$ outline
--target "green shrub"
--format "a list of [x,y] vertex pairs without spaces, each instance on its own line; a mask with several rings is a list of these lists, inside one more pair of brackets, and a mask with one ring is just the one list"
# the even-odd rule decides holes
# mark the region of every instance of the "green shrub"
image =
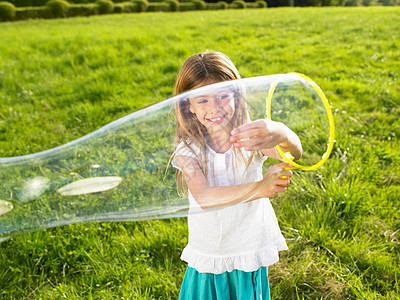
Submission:
[[134,5],[135,6],[134,9],[135,12],[143,12],[147,11],[149,5],[147,0],[133,0],[132,2]]
[[11,3],[2,1],[1,3],[0,1],[0,21],[12,21],[15,17],[16,13],[16,9],[14,5]]
[[347,0],[344,5],[347,6],[361,6],[361,0]]
[[16,8],[16,15],[15,19],[18,20],[38,19],[41,18],[48,18],[49,12],[48,14],[48,9],[44,6],[42,7],[26,7]]
[[267,6],[268,6],[266,1],[260,0],[258,0],[255,2],[258,8],[267,8]]
[[393,6],[400,5],[400,1],[398,0],[378,0],[378,4],[380,4],[386,6]]
[[231,7],[234,8],[242,9],[246,8],[246,5],[244,1],[242,0],[235,0],[231,3]]
[[115,4],[114,8],[114,12],[117,13],[126,13],[135,12],[135,4],[132,2],[123,2]]
[[204,9],[209,10],[219,10],[219,5],[218,7],[217,3],[206,3],[206,8]]
[[100,0],[96,1],[96,10],[98,14],[109,14],[113,12],[114,8],[114,4],[112,1],[108,0]]
[[68,11],[70,6],[68,2],[63,0],[50,0],[45,5],[49,14],[49,17],[54,18],[63,18],[67,17]]
[[68,11],[68,16],[72,17],[81,16],[88,16],[95,15],[96,13],[96,4],[92,3],[88,4],[71,4]]
[[362,5],[367,6],[375,6],[379,3],[375,0],[362,0]]
[[11,2],[17,7],[30,7],[35,6],[33,7],[45,6],[45,5],[48,0],[8,0]]
[[192,2],[196,10],[202,10],[206,9],[206,3],[204,1],[200,0],[193,0]]
[[219,7],[219,9],[224,9],[222,10],[228,9],[229,6],[227,2],[223,1],[218,1],[217,3]]
[[170,11],[179,11],[179,5],[180,5],[178,1],[176,0],[166,0],[165,3],[168,3],[170,8]]
[[180,2],[179,10],[182,11],[191,11],[196,10],[195,5],[191,2]]
[[245,7],[248,8],[265,8],[267,7],[267,3],[265,1],[261,0],[258,0],[254,2],[245,2]]
[[114,4],[114,7],[113,12],[116,13],[120,13],[124,12],[121,10],[123,10],[122,5],[121,6],[118,2],[118,4]]
[[[95,4],[95,0],[69,0],[67,1],[71,4],[79,4],[77,5],[86,4]],[[28,0],[24,0],[22,1],[26,1]],[[40,0],[36,0],[34,1],[38,1]],[[18,0],[20,1],[22,0]]]
[[159,2],[155,3],[149,2],[148,8],[147,11],[152,12],[165,12],[170,11],[170,5],[167,3],[163,2]]

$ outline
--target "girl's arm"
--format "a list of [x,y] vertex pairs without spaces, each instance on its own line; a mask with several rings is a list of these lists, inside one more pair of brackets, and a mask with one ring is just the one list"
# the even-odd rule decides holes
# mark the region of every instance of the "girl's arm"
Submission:
[[[291,171],[286,171],[282,170],[292,166],[286,163],[282,163],[272,166],[261,181],[239,185],[227,186],[218,186],[212,187],[208,184],[207,180],[198,163],[195,159],[187,156],[177,156],[177,159],[182,169],[187,186],[194,198],[203,209],[226,206],[236,204],[245,201],[251,201],[265,197],[265,198],[274,197],[279,192],[285,192],[289,183],[289,179],[292,175]],[[277,176],[277,172],[285,173]],[[286,179],[282,179],[281,176],[286,176]]]
[[284,152],[290,152],[293,157],[296,160],[300,159],[303,151],[299,137],[283,123],[264,119],[260,119],[240,126],[232,131],[230,141],[238,148],[244,147],[245,150],[250,151],[260,150],[264,155],[278,159],[282,159],[275,147],[279,145]]

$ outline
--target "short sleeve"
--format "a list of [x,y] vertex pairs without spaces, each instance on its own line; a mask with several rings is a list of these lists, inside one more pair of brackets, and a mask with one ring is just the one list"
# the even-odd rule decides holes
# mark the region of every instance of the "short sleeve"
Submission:
[[255,165],[259,166],[260,165],[262,166],[264,162],[268,159],[268,156],[263,155],[261,151],[256,151],[254,157],[253,156],[253,160],[255,164]]
[[260,164],[263,164],[268,158],[268,156],[266,156],[261,153],[260,153],[259,157],[260,156],[258,159],[260,160]]
[[198,161],[199,153],[198,147],[197,147],[192,143],[190,144],[190,148],[187,147],[184,142],[182,142],[177,146],[174,157],[171,163],[173,167],[174,167],[179,170],[182,171],[182,169],[177,159],[177,156],[187,156],[192,158]]

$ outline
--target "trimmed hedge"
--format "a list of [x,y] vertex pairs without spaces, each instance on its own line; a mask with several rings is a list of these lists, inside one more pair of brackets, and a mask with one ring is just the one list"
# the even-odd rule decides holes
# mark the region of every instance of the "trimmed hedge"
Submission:
[[257,0],[254,2],[245,2],[246,8],[266,8],[267,6],[267,2],[266,2],[262,0]]
[[15,18],[16,14],[16,10],[15,6],[11,3],[2,1],[1,3],[0,1],[0,21],[11,21]]
[[[164,2],[148,2],[148,0],[133,0],[115,3],[110,0],[99,0],[94,3],[71,4],[64,0],[50,0],[43,6],[15,7],[11,2],[0,1],[0,21],[4,21],[51,18],[59,18],[83,16],[89,16],[99,14],[119,13],[142,12],[169,12],[173,11],[210,10],[214,10],[232,8],[239,8],[252,7],[250,8],[267,7],[266,2],[262,0],[256,0],[256,2],[246,3],[242,0],[236,0],[229,5],[227,2],[221,1],[214,3],[207,3],[202,0],[192,0],[189,2],[178,2],[178,0],[164,0]],[[94,1],[92,0],[68,0],[71,1]],[[20,0],[23,1],[42,1],[40,0]],[[362,1],[360,0],[346,0],[349,1]],[[121,0],[113,0],[117,2]]]
[[48,0],[12,0],[13,4],[17,7],[38,7],[45,6],[45,5]]
[[50,18],[51,17],[58,18],[63,18],[67,17],[68,13],[69,7],[70,6],[68,2],[63,0],[50,0],[45,5],[49,13]]
[[103,14],[109,14],[113,12],[114,8],[114,3],[110,0],[97,0],[96,3],[96,11],[97,13],[102,15]]
[[116,3],[114,6],[114,12],[117,13],[127,13],[136,12],[136,5],[132,2],[122,2],[120,3]]
[[149,4],[147,0],[133,0],[132,2],[135,6],[135,12],[143,12],[147,11]]
[[169,4],[170,10],[171,11],[175,11],[173,12],[179,11],[179,9],[180,3],[176,0],[165,0],[164,2]]
[[255,3],[257,4],[258,8],[267,8],[268,6],[267,2],[263,0],[257,0]]
[[193,0],[192,2],[194,5],[196,10],[205,10],[206,8],[206,3],[204,1],[200,0]]
[[95,15],[96,13],[96,8],[97,8],[96,4],[92,3],[90,4],[71,4],[68,11],[68,16],[71,17],[84,16],[88,16]]
[[235,0],[231,3],[230,7],[239,9],[243,9],[246,8],[246,3],[242,0]]
[[349,0],[345,2],[344,6],[361,6],[361,0]]
[[206,3],[206,10],[219,10],[219,6],[215,3]]
[[220,9],[224,9],[222,10],[228,9],[229,6],[227,2],[223,1],[218,1],[217,4],[219,8]]
[[32,6],[34,7],[29,7],[17,8],[16,10],[16,14],[15,19],[18,20],[38,19],[48,18],[49,16],[49,12],[47,8],[43,6],[41,7],[36,7]]
[[150,12],[166,12],[170,11],[170,5],[168,3],[162,2],[153,3],[155,2],[149,2],[148,8],[147,11]]
[[195,5],[191,2],[180,2],[180,5],[179,10],[182,11],[191,11],[196,10]]

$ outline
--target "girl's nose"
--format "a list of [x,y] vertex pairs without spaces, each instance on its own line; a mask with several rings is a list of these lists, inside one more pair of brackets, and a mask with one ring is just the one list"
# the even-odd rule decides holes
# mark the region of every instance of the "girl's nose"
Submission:
[[210,105],[209,107],[212,112],[218,112],[220,109],[220,105],[217,99],[214,99],[210,101]]

